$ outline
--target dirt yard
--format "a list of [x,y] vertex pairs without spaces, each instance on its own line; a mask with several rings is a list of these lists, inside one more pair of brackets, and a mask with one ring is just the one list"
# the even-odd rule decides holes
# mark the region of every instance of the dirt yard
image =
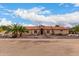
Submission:
[[79,55],[79,40],[77,39],[54,39],[46,40],[48,39],[44,40],[46,39],[42,40],[43,39],[39,40],[29,39],[27,40],[0,40],[0,55],[3,56],[68,56],[75,55]]

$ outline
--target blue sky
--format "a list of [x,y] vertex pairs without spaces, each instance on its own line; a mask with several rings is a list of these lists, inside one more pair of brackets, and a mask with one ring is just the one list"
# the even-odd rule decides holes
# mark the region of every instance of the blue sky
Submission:
[[43,7],[44,7],[48,10],[51,10],[53,14],[59,14],[71,12],[79,10],[79,9],[78,5],[76,8],[74,5],[75,4],[67,3],[63,3],[65,4],[59,3],[7,3],[9,4],[6,3],[2,4],[4,3],[0,4],[1,5],[8,9],[15,10],[13,9],[21,8],[26,9],[30,9],[34,7],[40,7],[38,8]]
[[0,4],[0,16],[1,24],[8,22],[7,23],[9,22],[11,24],[12,23],[16,23],[26,25],[37,25],[41,24],[46,25],[57,25],[55,24],[71,26],[77,24],[78,24],[79,16],[78,18],[79,14],[78,16],[79,8],[79,4],[65,3],[4,3]]

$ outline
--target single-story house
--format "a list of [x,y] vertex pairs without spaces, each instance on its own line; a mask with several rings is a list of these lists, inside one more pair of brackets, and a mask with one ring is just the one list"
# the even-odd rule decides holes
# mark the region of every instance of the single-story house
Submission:
[[26,28],[28,31],[28,32],[24,34],[28,35],[65,35],[69,34],[69,28],[68,28],[61,26],[45,26],[41,25],[39,26],[26,26]]

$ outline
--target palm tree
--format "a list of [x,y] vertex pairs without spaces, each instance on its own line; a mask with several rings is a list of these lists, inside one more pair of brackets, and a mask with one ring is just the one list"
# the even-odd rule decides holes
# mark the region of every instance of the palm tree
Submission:
[[28,30],[26,30],[26,28],[24,26],[16,24],[11,24],[13,25],[5,26],[0,26],[1,29],[5,30],[5,33],[12,33],[12,38],[15,38],[19,36],[20,37],[22,37],[22,35],[24,32],[28,32]]
[[17,24],[14,24],[9,26],[5,29],[6,31],[6,33],[10,33],[11,32],[12,33],[12,37],[15,38],[18,36],[18,30],[19,28]]
[[19,36],[20,37],[22,37],[22,34],[25,32],[27,32],[26,28],[24,26],[16,24],[14,24],[9,26],[5,29],[7,30],[6,33],[12,32],[12,37],[15,38]]
[[19,36],[20,37],[22,37],[22,34],[26,32],[28,32],[25,27],[24,27],[21,25],[18,26],[19,30],[18,28]]

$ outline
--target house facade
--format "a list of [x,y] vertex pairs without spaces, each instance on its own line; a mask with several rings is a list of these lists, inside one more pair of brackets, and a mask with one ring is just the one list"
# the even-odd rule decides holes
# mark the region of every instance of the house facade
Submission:
[[33,35],[37,36],[42,35],[65,35],[69,34],[69,28],[66,28],[62,26],[46,26],[40,25],[42,26],[28,26],[25,28],[29,31],[28,32],[24,34],[29,35]]

